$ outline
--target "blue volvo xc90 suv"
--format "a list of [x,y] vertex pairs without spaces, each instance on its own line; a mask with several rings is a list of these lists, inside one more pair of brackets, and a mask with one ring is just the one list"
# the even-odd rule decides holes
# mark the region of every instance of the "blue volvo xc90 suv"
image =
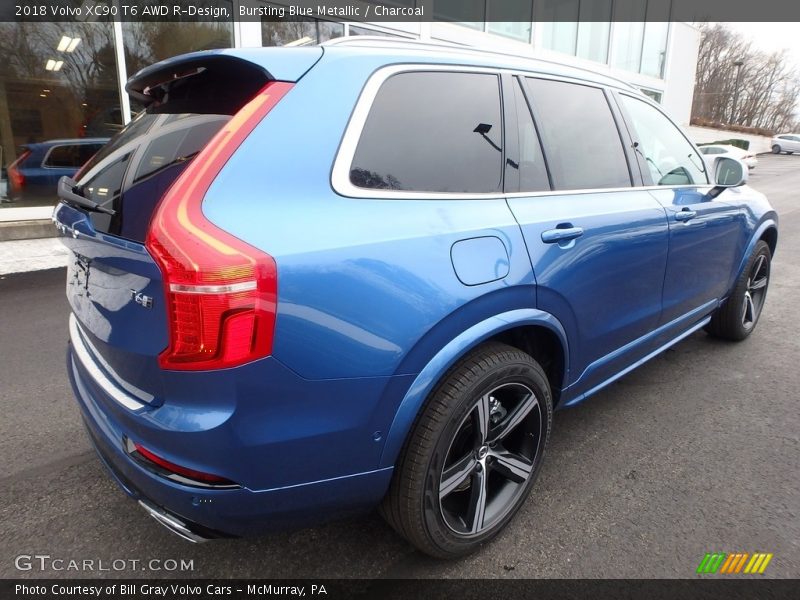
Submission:
[[88,431],[101,458],[121,487],[161,523],[191,541],[292,527],[376,506],[398,532],[430,555],[448,557],[471,551],[505,527],[529,494],[545,455],[554,409],[574,405],[696,330],[738,341],[752,333],[764,303],[777,236],[777,216],[763,195],[744,185],[747,171],[735,159],[720,159],[711,173],[695,147],[657,105],[626,84],[596,73],[497,54],[414,43],[362,38],[315,47],[220,50],[183,55],[145,68],[128,81],[127,90],[148,107],[71,179],[62,178],[54,219],[71,254],[66,288],[71,306],[68,370]]

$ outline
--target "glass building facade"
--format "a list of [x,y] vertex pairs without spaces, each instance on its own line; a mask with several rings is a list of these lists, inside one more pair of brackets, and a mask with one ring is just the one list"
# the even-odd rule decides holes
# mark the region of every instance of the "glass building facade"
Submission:
[[[434,4],[434,23],[351,23],[314,19],[280,22],[266,19],[259,22],[197,23],[82,22],[78,23],[0,23],[0,114],[0,204],[2,208],[37,205],[52,206],[55,194],[31,200],[15,198],[8,178],[14,174],[13,165],[31,143],[108,138],[123,127],[141,107],[123,91],[127,77],[147,65],[175,55],[196,50],[243,46],[313,45],[340,36],[372,35],[449,41],[461,44],[495,47],[500,51],[527,56],[546,56],[583,66],[597,64],[612,74],[628,79],[657,101],[661,101],[666,86],[665,79],[671,24],[666,22],[671,2],[652,0],[438,0]],[[458,15],[484,14],[484,20],[465,22]],[[467,3],[473,12],[462,11]]]

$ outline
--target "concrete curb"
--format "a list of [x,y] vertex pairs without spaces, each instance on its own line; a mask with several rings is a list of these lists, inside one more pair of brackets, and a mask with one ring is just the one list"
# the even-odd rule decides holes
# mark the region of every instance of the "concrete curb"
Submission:
[[37,220],[15,221],[0,222],[0,242],[16,240],[33,239],[57,237],[57,231],[50,219],[39,219]]
[[0,278],[8,274],[64,267],[68,264],[69,252],[57,237],[15,240],[0,243]]

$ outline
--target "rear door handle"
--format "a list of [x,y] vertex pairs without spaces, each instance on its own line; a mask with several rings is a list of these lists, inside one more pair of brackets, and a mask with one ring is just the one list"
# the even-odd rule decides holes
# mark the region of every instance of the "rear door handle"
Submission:
[[559,227],[542,232],[541,238],[544,243],[554,243],[572,240],[583,235],[584,231],[582,227]]
[[683,209],[675,214],[675,220],[684,222],[688,221],[697,216],[697,212],[692,210],[687,209]]

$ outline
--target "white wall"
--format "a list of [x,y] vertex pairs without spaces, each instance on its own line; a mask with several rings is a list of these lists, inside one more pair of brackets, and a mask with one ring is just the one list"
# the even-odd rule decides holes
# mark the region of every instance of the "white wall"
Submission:
[[700,34],[697,28],[684,22],[676,22],[671,25],[668,45],[665,78],[666,83],[663,104],[668,113],[681,125],[688,125],[690,120],[700,38]]

